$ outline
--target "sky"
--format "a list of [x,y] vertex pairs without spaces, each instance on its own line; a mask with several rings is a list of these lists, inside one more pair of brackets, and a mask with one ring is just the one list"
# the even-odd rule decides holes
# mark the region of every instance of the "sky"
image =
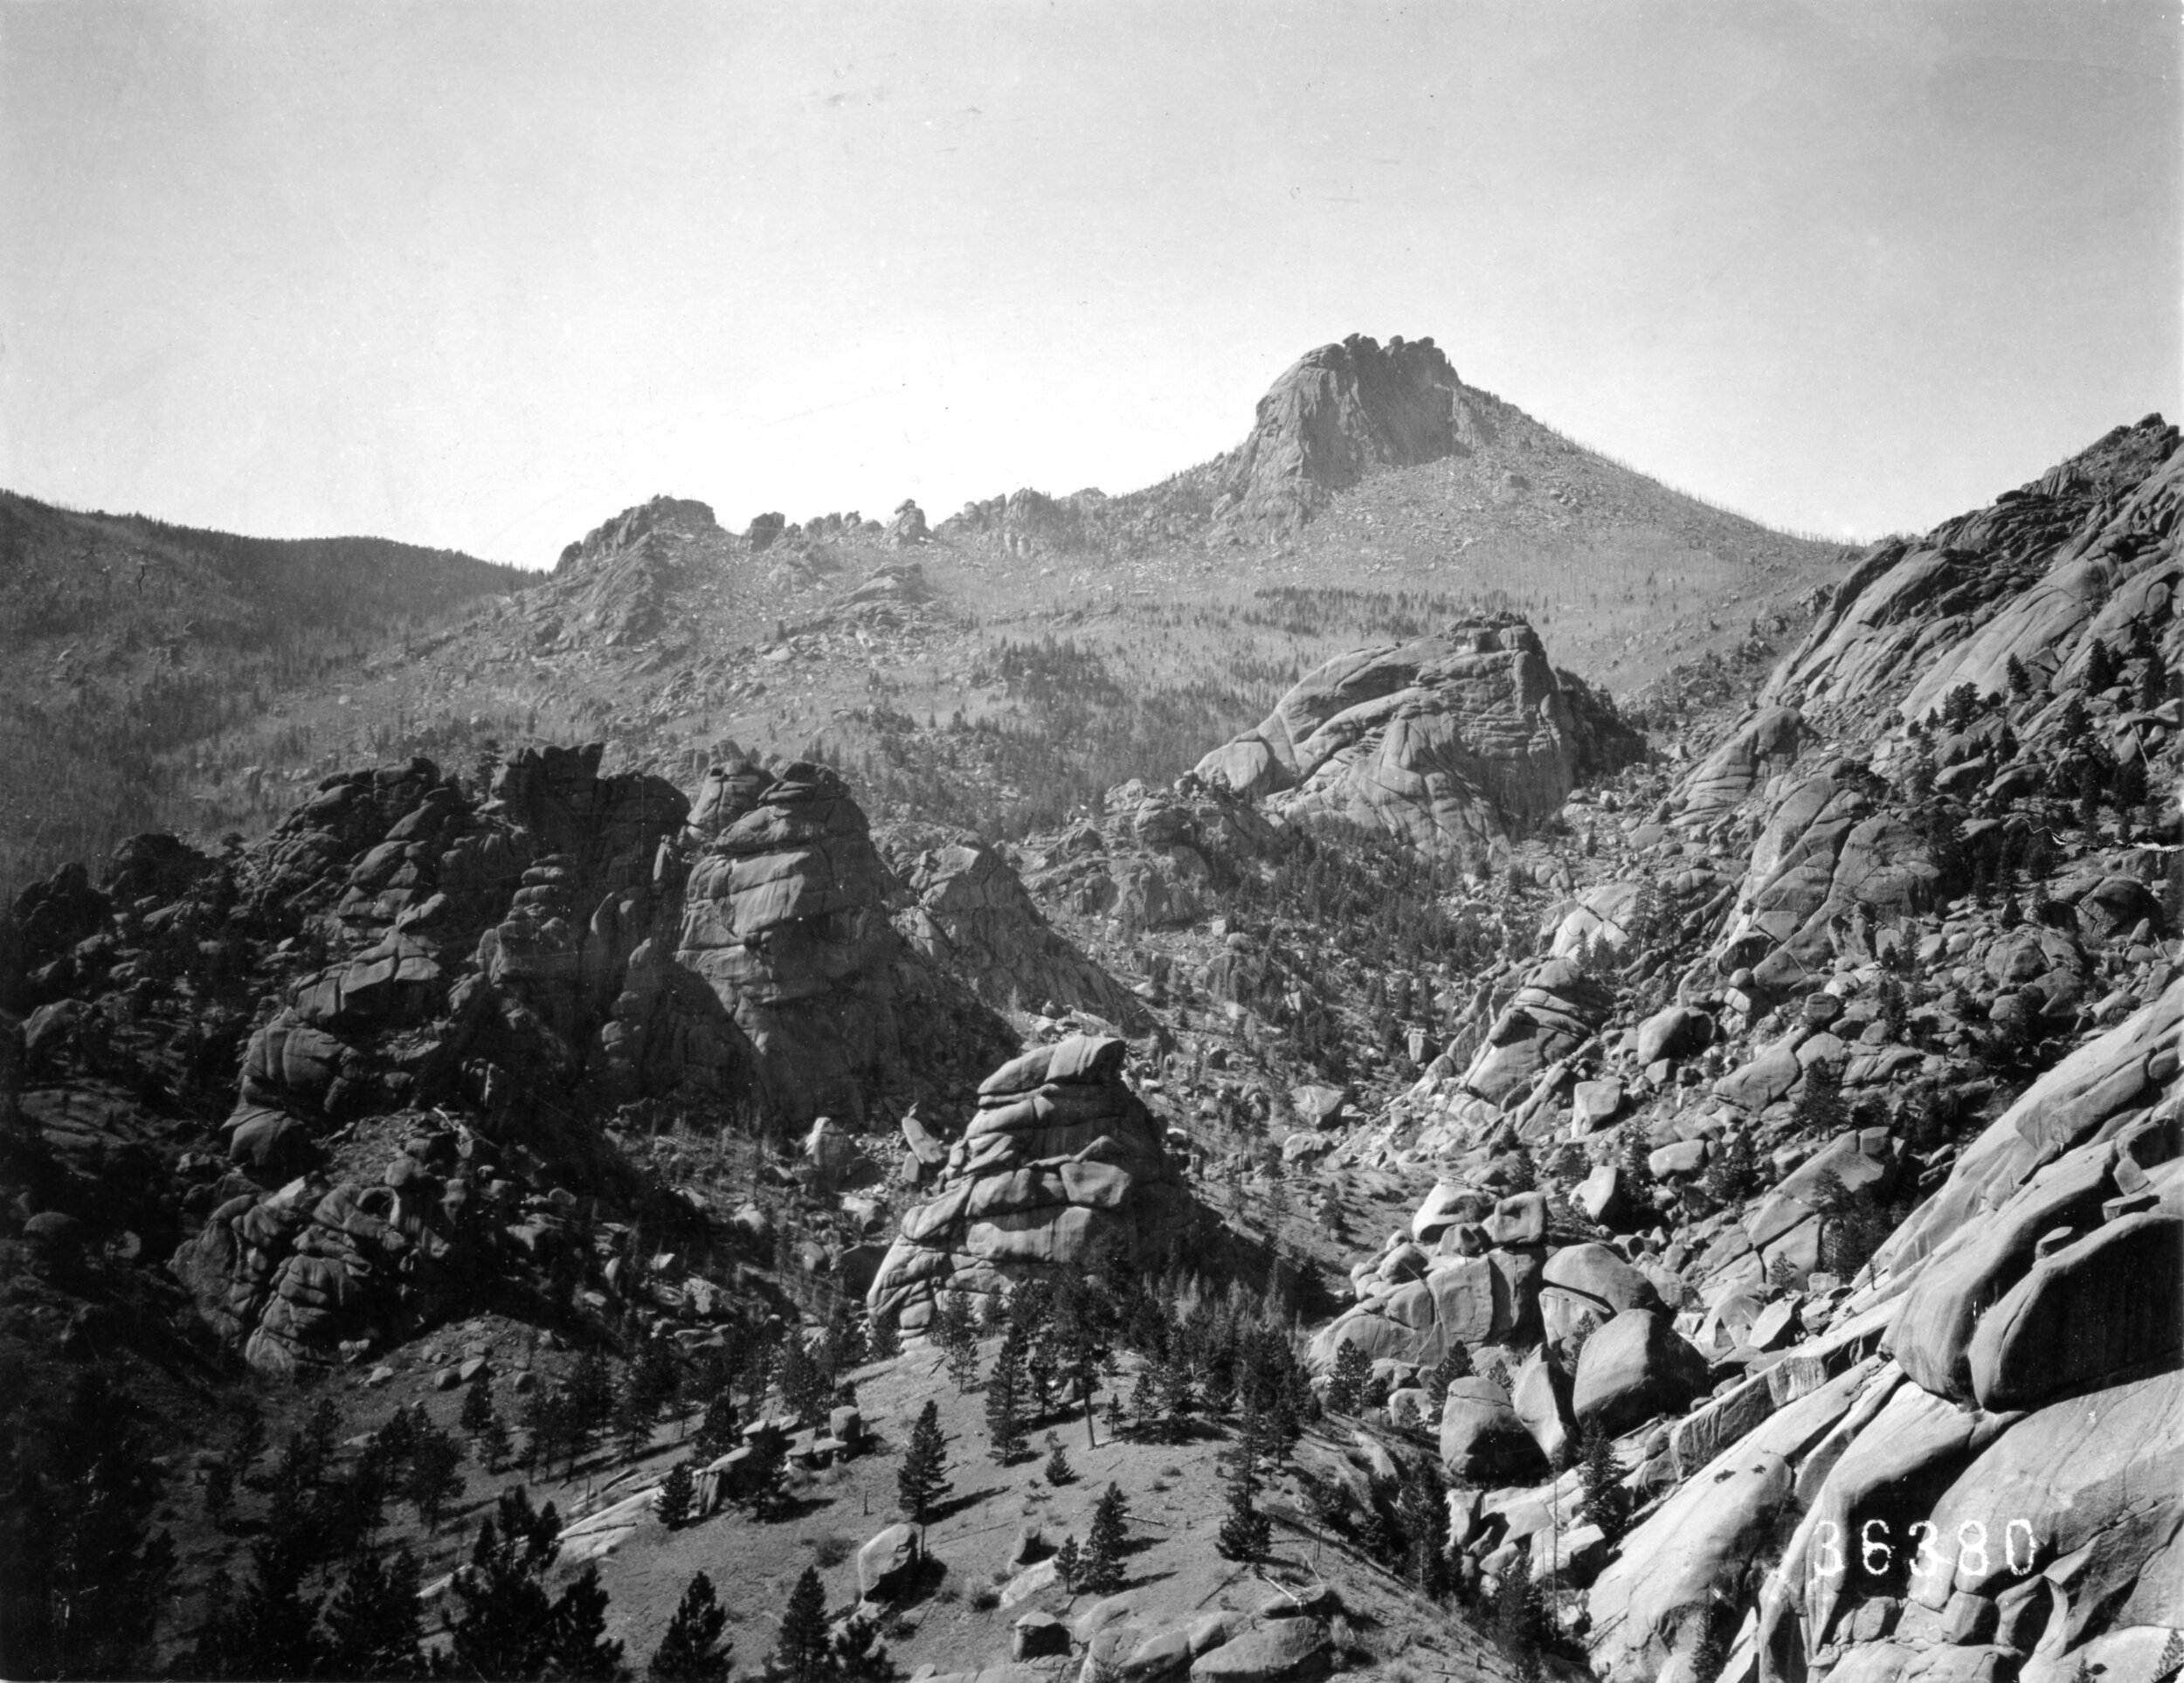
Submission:
[[2184,410],[2184,143],[2177,3],[1560,0],[1386,7],[1330,0],[618,3],[0,3],[0,486],[51,500],[274,536],[373,533],[537,567],[617,510],[660,493],[704,499],[724,525],[918,501],[932,518],[1013,488],[1132,490],[1238,444],[1260,394],[1302,353],[1351,333],[1435,338],[1464,380],[1668,482],[1786,528],[1850,540],[1924,528],[2031,478],[2117,424]]

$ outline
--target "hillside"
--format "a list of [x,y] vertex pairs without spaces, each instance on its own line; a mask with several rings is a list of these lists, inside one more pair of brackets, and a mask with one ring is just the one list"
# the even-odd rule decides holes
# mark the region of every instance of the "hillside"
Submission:
[[[702,504],[657,499],[573,543],[551,581],[366,659],[344,712],[464,721],[457,755],[356,762],[252,794],[265,833],[217,852],[156,833],[31,883],[0,919],[0,1638],[9,1674],[399,1675],[425,1663],[502,1676],[642,1669],[702,1569],[741,1672],[1216,1683],[1594,1675],[1614,1683],[2169,1676],[2183,1654],[2184,1375],[2183,441],[2151,416],[1938,528],[1851,555],[1796,618],[1656,672],[1623,706],[1569,666],[1557,624],[1451,597],[1275,594],[1138,622],[1006,606],[951,579],[1036,580],[1057,552],[847,519],[728,534]],[[1298,451],[1243,450],[1205,472],[1196,546],[1122,566],[1289,565],[1406,476],[1444,472],[1434,364],[1412,354],[1393,397],[1350,355],[1265,405]],[[731,751],[826,717],[825,761]],[[1261,463],[1333,461],[1355,480],[1309,493]],[[1238,629],[1234,667],[1146,677]],[[1447,435],[1482,454],[1482,401],[1469,396]],[[1303,420],[1317,392],[1343,417],[1341,452]],[[583,724],[585,746],[492,743]],[[964,721],[909,717],[954,683]]]
[[0,801],[0,891],[69,857],[103,854],[124,836],[159,823],[218,832],[218,813],[196,810],[190,792],[206,755],[205,777],[225,781],[221,740],[376,649],[482,597],[507,593],[523,577],[516,569],[372,537],[277,541],[174,527],[145,518],[70,511],[0,491],[0,748],[11,769]]
[[[1016,491],[936,521],[906,502],[882,521],[850,510],[791,522],[769,513],[734,532],[706,504],[664,496],[623,512],[569,546],[551,576],[439,633],[368,653],[334,693],[297,698],[222,744],[190,790],[205,816],[253,834],[281,808],[280,778],[311,781],[361,755],[421,752],[460,761],[492,743],[605,737],[620,763],[690,776],[727,748],[826,760],[860,776],[884,816],[945,820],[1006,838],[1061,821],[1115,782],[1173,777],[1215,741],[1253,722],[1300,673],[1358,642],[1404,639],[1467,614],[1518,612],[1540,629],[1565,667],[1626,693],[1683,666],[1760,658],[1801,630],[1814,586],[1841,569],[1845,553],[1723,513],[1575,445],[1493,396],[1465,386],[1433,342],[1352,339],[1309,353],[1275,383],[1237,449],[1154,486],[1119,496]],[[239,789],[235,777],[255,764],[265,778]]]

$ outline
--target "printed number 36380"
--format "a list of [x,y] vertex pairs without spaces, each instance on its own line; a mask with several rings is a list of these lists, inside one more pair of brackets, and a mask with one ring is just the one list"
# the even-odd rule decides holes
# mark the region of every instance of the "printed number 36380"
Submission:
[[[1987,1576],[1994,1569],[1988,1527],[1977,1520],[1967,1520],[1957,1528],[1956,1573],[1962,1578],[1976,1580]],[[1896,1564],[1896,1553],[1887,1522],[1875,1518],[1859,1527],[1856,1553],[1858,1565],[1869,1576],[1885,1576]],[[1908,1528],[1911,1573],[1921,1576],[1939,1574],[1948,1559],[1937,1542],[1942,1535],[1930,1523],[1918,1521]],[[2003,1565],[2020,1577],[2033,1570],[2037,1541],[2031,1522],[2021,1518],[2008,1521],[2003,1533]],[[1831,1520],[1818,1526],[1812,1570],[1821,1576],[1842,1575],[1847,1569],[1841,1528]],[[2018,1533],[2022,1530],[2022,1554],[2020,1557]]]

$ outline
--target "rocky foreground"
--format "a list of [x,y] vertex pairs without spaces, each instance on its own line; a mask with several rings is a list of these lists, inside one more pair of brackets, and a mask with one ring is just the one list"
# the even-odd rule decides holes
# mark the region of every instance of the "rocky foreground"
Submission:
[[[385,1399],[561,1395],[563,1347],[705,1411],[698,1535],[762,1562],[785,1497],[750,1472],[789,1455],[796,1501],[838,1501],[867,1426],[905,1453],[915,1403],[943,1364],[992,1396],[1011,1335],[1045,1348],[1112,1314],[1105,1359],[1077,1369],[1122,1480],[1185,1526],[1194,1493],[1232,1501],[1216,1569],[1184,1546],[1117,1599],[1082,1589],[1027,1542],[990,1604],[940,1618],[902,1537],[854,1564],[854,1628],[888,1604],[898,1651],[943,1675],[1013,1659],[1029,1673],[1273,1683],[1404,1660],[1338,1619],[1493,1625],[1432,1651],[1479,1675],[1577,1664],[1610,1679],[2160,1678],[2184,1650],[2184,874],[2177,845],[2184,449],[2156,417],[1923,538],[1877,546],[1819,602],[1805,643],[1743,693],[1713,673],[1681,739],[1648,741],[1510,615],[1342,656],[1169,788],[1123,783],[1076,822],[1007,849],[938,825],[874,826],[847,780],[825,765],[721,754],[684,787],[649,771],[604,776],[602,748],[524,748],[477,776],[423,760],[331,776],[261,842],[211,852],[157,834],[31,886],[0,926],[0,1121],[9,1197],[0,1334],[32,1405],[57,1378],[117,1364],[175,1402],[161,1447],[273,1483],[256,1457],[191,1440],[190,1422],[246,1397],[337,1396],[357,1444],[387,1427]],[[651,1415],[561,1543],[636,1607],[675,1549]],[[666,505],[572,548],[553,639],[638,638],[649,535],[696,517]],[[146,1616],[185,1671],[212,1586],[203,1571]],[[533,1478],[598,1452],[526,1411]],[[420,1529],[436,1608],[469,1583],[435,1522]],[[1226,519],[1275,494],[1248,451]],[[1396,429],[1374,446],[1396,462],[1448,443]],[[236,1530],[207,1521],[201,1562],[237,1558]],[[1299,376],[1337,407],[1358,368]],[[845,1352],[909,1335],[909,1353],[867,1368]],[[1399,385],[1432,359],[1392,348]]]

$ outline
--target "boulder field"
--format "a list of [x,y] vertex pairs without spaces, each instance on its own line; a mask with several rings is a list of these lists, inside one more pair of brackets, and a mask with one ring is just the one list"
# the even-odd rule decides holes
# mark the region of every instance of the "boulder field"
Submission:
[[[1354,1301],[1314,1336],[1319,1363],[1358,1346],[1397,1411],[1433,1385],[1456,1550],[1490,1589],[1523,1548],[1600,1678],[1787,1680],[2154,1678],[2184,1643],[2184,1465],[2177,1439],[2184,1338],[2184,964],[2173,831],[2184,619],[2176,613],[2178,436],[2155,417],[1925,538],[1876,546],[1828,597],[1807,642],[1648,808],[1579,790],[1560,809],[1594,862],[1538,925],[1547,955],[1510,959],[1479,978],[1455,1036],[1409,1089],[1317,1158],[1325,1176],[1415,1178],[1414,1217],[1351,1269]],[[1555,1471],[1589,1431],[1605,1436],[1634,1522],[1620,1536],[1588,1528]],[[1266,727],[1231,762],[1276,762]]]

